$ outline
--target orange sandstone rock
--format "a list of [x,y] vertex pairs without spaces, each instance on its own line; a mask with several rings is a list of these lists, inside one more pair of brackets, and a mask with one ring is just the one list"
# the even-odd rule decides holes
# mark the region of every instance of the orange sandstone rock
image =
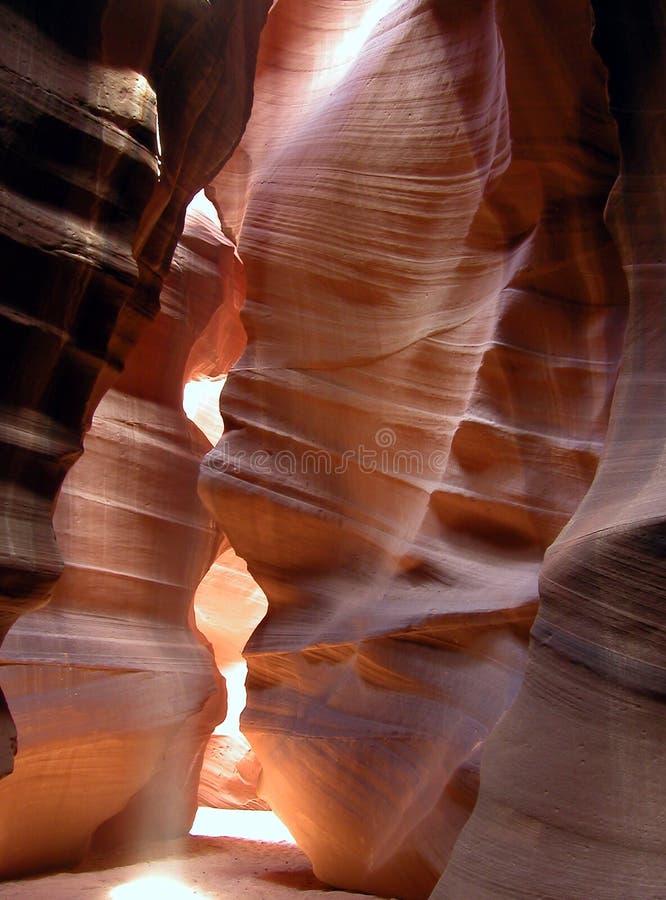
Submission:
[[[45,600],[62,566],[49,524],[53,502],[94,410],[150,318],[192,193],[207,181],[229,245],[237,243],[246,268],[246,290],[228,245],[231,307],[243,309],[248,346],[224,388],[225,435],[201,468],[200,493],[269,600],[268,612],[247,646],[249,705],[242,722],[263,768],[262,792],[308,854],[319,877],[336,886],[408,898],[463,898],[660,896],[664,880],[663,780],[664,417],[663,10],[656,2],[369,0],[277,0],[263,32],[254,80],[256,42],[270,2],[130,4],[109,0],[64,19],[58,3],[3,7],[2,107],[7,116],[0,237],[5,254],[2,318],[0,635],[22,611]],[[177,409],[184,373],[215,379],[245,338],[214,319],[185,360],[205,315],[188,338],[170,343],[168,320],[160,320],[100,413],[89,449],[61,497],[57,528],[72,555],[51,607],[20,621],[3,651],[3,678],[20,724],[17,771],[0,785],[11,873],[76,858],[91,839],[116,840],[138,813],[138,827],[182,828],[194,800],[195,770],[219,703],[210,656],[187,627],[190,595],[216,549],[215,531],[193,495],[199,444]],[[11,767],[13,731],[1,701],[0,773]],[[207,608],[219,656],[239,641]],[[188,784],[178,803],[164,785]]]
[[[63,567],[51,524],[52,507],[66,473],[81,451],[82,437],[103,394],[115,380],[146,322],[157,313],[159,292],[184,222],[185,208],[194,194],[216,173],[238,141],[250,111],[258,36],[271,0],[214,4],[160,0],[146,4],[109,0],[72,4],[21,2],[1,5],[0,91],[2,115],[0,245],[3,262],[3,298],[0,309],[0,641],[19,614],[45,602]],[[3,700],[0,705],[0,776],[10,770],[14,730]]]
[[199,787],[199,801],[201,805],[220,808],[265,809],[267,804],[257,797],[261,768],[254,752],[239,727],[239,717],[245,705],[246,694],[244,686],[247,668],[242,656],[242,651],[253,630],[265,614],[267,604],[264,594],[249,574],[245,562],[236,555],[226,541],[222,551],[203,579],[195,596],[196,625],[211,643],[217,665],[227,684],[228,706],[226,719],[210,737],[204,756]]
[[537,600],[541,558],[590,488],[604,440],[622,342],[627,296],[619,257],[602,215],[618,165],[615,128],[608,110],[603,67],[590,42],[591,14],[584,4],[521,4],[518,11],[490,3],[383,2],[343,4],[281,0],[272,12],[260,46],[253,113],[243,141],[211,191],[219,200],[223,224],[238,237],[249,288],[243,315],[249,345],[221,394],[225,434],[202,468],[201,493],[267,596],[269,611],[248,644],[248,707],[241,722],[263,766],[262,793],[308,854],[319,878],[342,888],[423,899],[433,889],[476,799],[479,758],[486,740],[520,688]]
[[210,444],[185,416],[181,403],[191,345],[213,316],[238,319],[231,271],[242,277],[232,246],[221,238],[217,224],[197,210],[191,210],[162,297],[160,314],[147,329],[113,390],[102,399],[86,439],[84,456],[66,479],[55,515],[56,533],[66,564],[49,606],[25,615],[10,631],[0,652],[5,689],[22,737],[14,774],[0,783],[0,831],[3,835],[0,875],[8,876],[78,859],[89,846],[175,836],[187,832],[194,814],[202,756],[212,729],[224,716],[224,690],[208,646],[194,630],[193,594],[216,554],[222,537],[196,494],[199,464]]
[[433,897],[498,900],[524,894],[543,897],[592,896],[612,900],[628,897],[660,897],[666,883],[665,781],[662,750],[666,739],[664,618],[666,591],[665,468],[666,348],[663,251],[666,227],[663,199],[665,162],[663,139],[666,29],[659,4],[595,3],[595,44],[608,68],[611,110],[617,121],[622,154],[619,175],[611,191],[605,216],[621,255],[631,303],[606,442],[593,484],[567,527],[548,550],[540,578],[540,610],[534,626],[525,683],[515,703],[491,737],[482,763],[480,800]]

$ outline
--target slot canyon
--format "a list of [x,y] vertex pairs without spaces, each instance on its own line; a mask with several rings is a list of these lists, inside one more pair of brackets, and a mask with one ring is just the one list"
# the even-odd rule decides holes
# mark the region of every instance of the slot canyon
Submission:
[[14,0],[1,1],[0,240],[4,289],[0,314],[0,897],[117,897],[112,887],[77,880],[124,853],[149,855],[188,839],[198,808],[237,810],[251,823],[274,814],[298,847],[258,850],[256,880],[234,883],[231,844],[206,838],[208,881],[198,869],[179,897],[375,896],[403,900],[666,900],[666,0]]

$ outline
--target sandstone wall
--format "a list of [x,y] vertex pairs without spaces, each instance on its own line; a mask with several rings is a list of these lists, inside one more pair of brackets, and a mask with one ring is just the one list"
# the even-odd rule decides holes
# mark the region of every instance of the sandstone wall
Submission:
[[[242,722],[263,767],[262,791],[313,861],[316,875],[333,885],[403,897],[596,897],[659,896],[664,882],[663,711],[664,484],[663,147],[664,14],[661,3],[501,0],[278,0],[256,45],[270,3],[129,3],[47,4],[23,0],[1,7],[3,148],[0,226],[5,296],[0,307],[0,496],[0,635],[25,611],[47,600],[63,567],[50,524],[54,501],[96,407],[152,316],[190,197],[207,182],[228,242],[237,243],[248,275],[246,291],[231,277],[234,308],[247,296],[243,321],[249,341],[222,394],[226,433],[201,469],[199,491],[269,600],[269,611],[248,645],[249,705]],[[183,829],[194,795],[165,810],[165,782],[193,784],[205,734],[221,713],[210,658],[188,629],[190,595],[216,549],[216,532],[194,497],[197,455],[203,450],[176,409],[185,371],[215,375],[222,327],[214,321],[186,359],[202,317],[172,344],[169,302],[103,408],[57,513],[59,534],[72,555],[51,607],[20,620],[3,650],[1,674],[20,725],[17,771],[2,783],[10,873],[74,858],[91,839],[112,840],[153,803],[162,825]],[[0,773],[12,766],[13,727],[0,698]],[[74,827],[62,830],[55,811],[65,810]]]
[[666,347],[664,304],[664,96],[666,28],[661,4],[595,3],[595,44],[608,67],[611,109],[617,121],[622,151],[621,169],[609,197],[606,219],[620,251],[630,295],[630,311],[606,444],[594,483],[571,521],[548,551],[541,575],[539,614],[534,626],[525,683],[514,706],[491,737],[482,765],[480,800],[434,898],[512,898],[526,890],[529,896],[621,898],[662,896],[666,882],[663,752],[666,733],[663,629],[666,591],[665,469]]
[[263,766],[262,791],[311,858],[318,877],[337,886],[406,897],[425,897],[434,886],[477,796],[479,758],[484,742],[521,687],[543,555],[582,500],[593,478],[605,437],[624,331],[628,292],[619,254],[602,216],[618,167],[618,140],[606,97],[605,70],[591,43],[592,11],[582,2],[510,5],[414,2],[315,3],[281,0],[271,15],[260,46],[253,113],[243,140],[211,190],[229,234],[237,234],[249,281],[243,316],[249,344],[221,394],[226,433],[202,468],[201,493],[269,599],[269,612],[248,644],[248,708],[241,721]]
[[224,717],[224,686],[205,641],[194,629],[193,594],[217,554],[222,537],[196,494],[199,464],[210,444],[183,414],[182,400],[191,347],[215,314],[218,328],[226,317],[231,334],[239,313],[233,300],[244,290],[241,268],[232,245],[223,240],[217,223],[195,209],[191,210],[161,297],[161,312],[145,330],[118,381],[100,402],[85,442],[85,454],[66,478],[53,521],[65,566],[48,606],[24,615],[9,632],[0,651],[4,688],[22,738],[13,776],[0,783],[0,834],[6,834],[0,857],[0,874],[5,876],[78,858],[93,840],[94,847],[186,833],[194,816],[202,757],[212,728]]
[[[0,88],[2,123],[0,237],[3,266],[0,343],[1,476],[0,559],[0,638],[20,613],[44,602],[63,567],[50,522],[54,502],[67,470],[81,452],[81,440],[101,397],[114,381],[146,321],[157,313],[160,287],[183,224],[186,205],[196,191],[214,175],[238,141],[250,110],[258,35],[270,5],[269,0],[218,4],[153,2],[140,4],[117,0],[78,3],[21,1],[1,4]],[[15,732],[3,700],[0,704],[0,774],[11,770]]]

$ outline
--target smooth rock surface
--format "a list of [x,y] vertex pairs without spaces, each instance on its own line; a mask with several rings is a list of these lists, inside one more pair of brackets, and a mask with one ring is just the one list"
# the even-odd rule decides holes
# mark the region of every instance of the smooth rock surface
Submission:
[[267,598],[249,574],[245,563],[225,541],[222,551],[204,577],[195,595],[194,606],[197,627],[210,643],[220,672],[227,686],[227,718],[215,730],[208,741],[202,765],[199,787],[199,803],[204,806],[231,809],[266,809],[268,805],[257,796],[261,767],[252,748],[240,730],[239,719],[246,702],[245,682],[247,669],[242,653],[251,634],[266,612]]
[[85,454],[66,479],[55,514],[55,529],[66,564],[49,606],[24,615],[9,633],[0,651],[5,689],[22,737],[14,774],[0,783],[0,874],[4,877],[81,858],[91,840],[96,847],[185,834],[194,815],[202,756],[212,729],[224,716],[224,688],[204,639],[194,633],[193,594],[217,553],[222,537],[196,494],[199,464],[210,444],[183,414],[182,397],[193,343],[213,317],[235,321],[237,287],[228,273],[241,277],[232,245],[222,239],[217,222],[192,208],[161,298],[161,312],[145,331],[115,387],[101,400],[85,442]]
[[593,478],[605,436],[624,332],[627,292],[619,255],[602,215],[618,166],[618,144],[607,101],[604,68],[591,43],[592,12],[581,2],[512,5],[399,2],[316,3],[282,0],[272,11],[260,45],[253,112],[244,139],[210,191],[229,236],[237,236],[249,283],[243,319],[249,337],[246,352],[229,376],[221,398],[226,433],[202,468],[201,493],[269,600],[269,611],[246,648],[249,669],[247,710],[241,724],[262,764],[262,793],[311,858],[317,876],[338,887],[421,898],[430,893],[477,798],[479,755],[487,738],[521,686],[543,554],[579,505]]
[[[82,439],[100,399],[115,379],[146,322],[157,314],[160,289],[183,225],[186,206],[194,194],[217,172],[240,138],[250,109],[258,37],[271,0],[210,5],[193,0],[160,0],[146,4],[109,0],[75,3],[21,0],[0,5],[0,111],[2,127],[0,214],[0,251],[3,261],[3,297],[0,308],[0,641],[19,613],[44,603],[63,568],[50,517],[64,476],[81,451]],[[0,776],[10,769],[15,731],[3,701],[0,705]]]
[[662,4],[595,3],[595,43],[608,67],[611,109],[617,121],[622,151],[621,169],[608,201],[607,220],[621,253],[631,303],[620,371],[606,444],[594,483],[570,523],[548,550],[541,576],[539,614],[535,622],[525,683],[514,705],[492,736],[482,763],[480,800],[434,897],[488,900],[521,896],[555,897],[592,896],[601,900],[663,897],[666,883],[666,784],[663,755],[666,732],[666,647],[664,636],[666,604],[666,466],[666,316],[664,311],[666,215],[663,186],[666,169],[663,140],[666,107],[662,88],[666,74],[666,23]]
[[[193,811],[196,776],[207,733],[221,713],[212,657],[191,631],[191,596],[220,539],[193,492],[204,438],[193,434],[178,407],[184,377],[217,380],[246,342],[236,316],[243,302],[247,346],[221,394],[226,432],[201,469],[199,492],[269,600],[269,611],[247,646],[249,705],[242,722],[262,767],[261,790],[329,885],[404,898],[553,898],[661,898],[666,881],[663,760],[665,543],[664,84],[665,15],[662,1],[532,0],[307,0],[64,4],[21,0],[0,6],[0,109],[2,117],[0,224],[4,293],[0,308],[0,638],[19,613],[45,602],[63,566],[50,523],[55,499],[100,399],[129,359],[129,368],[99,411],[98,426],[57,510],[58,528],[72,555],[51,607],[21,619],[2,650],[1,671],[20,728],[16,772],[0,784],[3,873],[65,862],[135,831],[180,831]],[[196,309],[186,341],[158,319],[144,341],[191,196],[204,183],[222,221],[226,310]],[[16,733],[0,697],[0,775],[11,769]],[[209,623],[223,647],[240,647],[240,621],[228,627],[209,604]]]

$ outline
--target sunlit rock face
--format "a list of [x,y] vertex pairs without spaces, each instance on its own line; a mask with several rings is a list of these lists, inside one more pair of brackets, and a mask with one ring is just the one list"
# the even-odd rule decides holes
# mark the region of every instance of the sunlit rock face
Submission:
[[317,876],[334,885],[404,897],[427,897],[477,799],[479,758],[485,741],[521,687],[543,555],[577,508],[593,480],[606,432],[626,321],[627,279],[602,215],[618,169],[617,135],[608,107],[605,69],[591,42],[592,12],[584,2],[533,4],[394,2],[317,3],[279,0],[262,35],[252,116],[243,141],[210,192],[246,265],[248,347],[221,394],[226,434],[202,467],[201,493],[269,599],[269,612],[248,644],[248,708],[241,722],[263,766],[262,792],[312,859]]
[[[65,474],[80,453],[83,432],[89,427],[95,407],[118,373],[145,323],[157,313],[160,287],[182,228],[186,204],[220,167],[240,137],[250,109],[257,43],[271,0],[210,5],[194,0],[146,3],[106,0],[77,3],[18,0],[0,5],[2,145],[0,153],[0,248],[4,262],[0,336],[0,640],[19,614],[44,602],[63,567],[51,524],[52,507]],[[11,769],[15,729],[0,700],[0,776]]]
[[[261,768],[246,738],[240,731],[239,718],[246,701],[245,682],[247,667],[241,653],[253,630],[266,613],[266,597],[248,572],[246,565],[225,539],[218,556],[207,572],[196,592],[194,603],[196,626],[210,643],[219,670],[227,685],[227,714],[225,720],[216,727],[207,744],[201,770],[198,795],[201,806],[231,809],[266,809],[266,804],[256,796]],[[245,345],[245,336],[234,304],[228,303],[220,309],[192,350],[188,363],[200,380],[190,381],[185,385],[183,406],[188,416],[215,446],[224,430],[219,410],[219,397],[229,368]],[[224,292],[232,298],[240,296],[238,281],[244,289],[244,281],[240,277]],[[242,334],[241,346],[235,345],[231,338],[239,330]],[[240,261],[234,257],[234,265],[240,268]]]
[[608,203],[607,221],[620,250],[630,294],[630,312],[606,445],[593,485],[571,522],[548,551],[541,576],[541,605],[534,629],[525,683],[513,708],[492,736],[482,765],[480,801],[435,895],[439,898],[512,898],[525,894],[542,897],[592,896],[611,899],[663,896],[666,879],[666,790],[662,751],[666,740],[664,619],[666,590],[666,465],[666,316],[664,311],[666,219],[664,203],[664,95],[666,31],[662,4],[595,3],[595,44],[608,67],[611,109],[618,123],[623,162]]
[[242,657],[242,651],[253,630],[266,613],[266,597],[247,571],[246,565],[225,541],[222,551],[205,576],[195,596],[196,625],[211,643],[217,664],[227,686],[228,710],[226,720],[216,728],[207,745],[202,768],[199,789],[199,800],[202,806],[225,808],[252,809],[266,808],[266,804],[257,797],[261,768],[254,752],[239,727],[239,717],[245,705],[246,694],[244,685],[247,667]]
[[217,222],[192,208],[161,298],[161,312],[145,331],[114,388],[101,400],[85,442],[84,455],[65,481],[53,522],[66,565],[49,606],[24,615],[10,631],[0,651],[5,689],[22,739],[13,776],[0,782],[0,874],[6,876],[75,859],[92,843],[97,850],[113,842],[186,834],[195,811],[202,756],[211,731],[224,716],[224,689],[209,648],[194,632],[193,594],[217,553],[222,537],[196,494],[199,464],[210,443],[183,413],[182,398],[193,343],[210,325],[211,316],[237,327],[236,296],[243,291],[242,270],[231,245],[222,238]]
[[[657,2],[366,0],[276,0],[261,40],[253,115],[245,138],[209,189],[223,224],[233,309],[246,303],[247,349],[223,391],[226,434],[202,469],[199,491],[269,599],[269,612],[248,645],[249,706],[242,722],[263,767],[262,792],[310,856],[318,876],[333,885],[410,898],[436,898],[661,897],[664,882],[664,508],[663,9]],[[50,526],[54,499],[98,404],[158,307],[159,292],[192,194],[214,177],[237,144],[250,111],[255,55],[269,1],[62,4],[19,0],[0,6],[3,134],[0,243],[4,251],[1,342],[0,637],[20,612],[44,602],[63,566]],[[195,497],[196,461],[206,445],[179,413],[183,377],[216,378],[246,339],[216,315],[189,353],[206,316],[193,305],[187,340],[158,319],[105,403],[56,514],[67,565],[51,607],[19,622],[0,661],[20,729],[17,768],[0,786],[3,873],[71,861],[86,848],[138,831],[181,830],[191,813],[204,737],[222,713],[211,657],[189,629],[191,595],[220,539]],[[0,775],[11,768],[15,733],[0,696]],[[243,287],[231,242],[238,242],[248,273]],[[164,314],[180,319],[167,298]]]

